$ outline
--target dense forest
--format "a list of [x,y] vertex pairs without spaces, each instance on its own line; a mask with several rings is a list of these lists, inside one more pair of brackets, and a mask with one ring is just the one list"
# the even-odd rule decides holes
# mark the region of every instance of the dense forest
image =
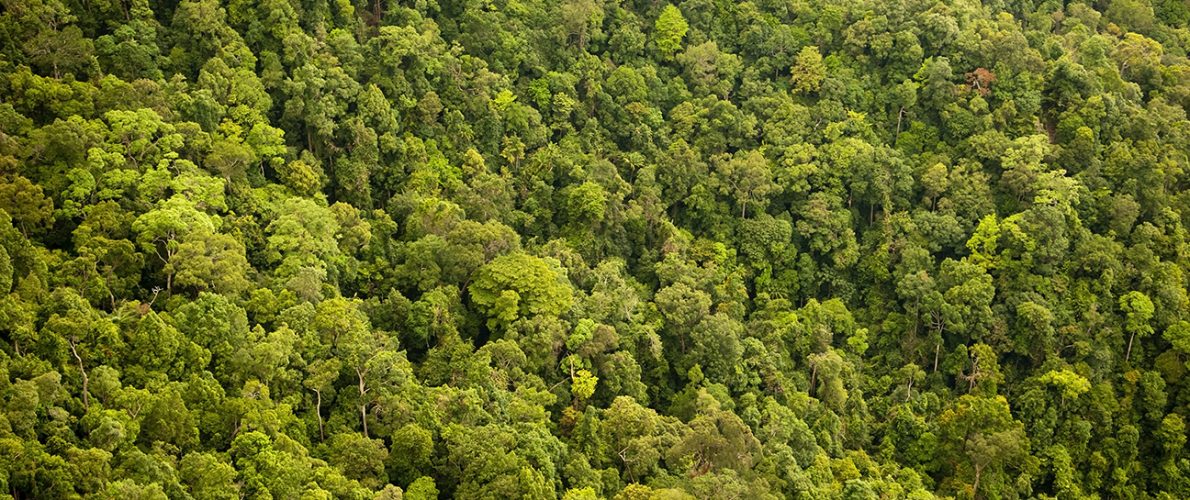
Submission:
[[1179,0],[455,0],[0,0],[0,498],[236,499],[599,499],[1189,498],[1190,368],[1190,2]]

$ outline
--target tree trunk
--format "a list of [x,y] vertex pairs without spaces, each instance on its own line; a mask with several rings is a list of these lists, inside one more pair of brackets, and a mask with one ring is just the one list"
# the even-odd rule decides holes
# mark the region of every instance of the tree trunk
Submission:
[[316,414],[318,419],[320,434],[320,442],[325,440],[324,429],[324,423],[323,419],[321,415],[321,392],[318,390],[313,390],[316,394]]
[[618,455],[621,460],[622,466],[622,470],[628,475],[630,482],[636,482],[634,475],[631,471],[627,469],[628,465],[628,461],[625,456],[625,452],[629,449],[626,447],[618,452]]
[[382,9],[380,0],[375,0],[373,8],[374,26],[380,26],[382,18],[384,13]]
[[75,341],[71,340],[69,343],[71,351],[79,366],[82,378],[82,394],[84,407],[85,411],[89,409],[89,378],[85,369],[83,361],[80,355],[78,354]]
[[980,481],[983,468],[984,467],[976,465],[975,470],[975,475],[972,494],[974,499],[978,497],[978,488]]
[[906,109],[902,106],[899,110],[897,120],[897,125],[896,132],[894,136],[893,146],[895,147],[898,138],[901,131],[903,117]]
[[366,397],[367,390],[363,373],[358,369],[356,369],[359,382],[358,385],[358,389],[360,397],[360,403],[359,407],[364,437],[368,437],[368,431],[366,417],[366,412],[367,404],[364,398]]
[[812,373],[810,382],[810,386],[808,389],[808,393],[813,396],[815,395],[816,391],[814,391],[815,384],[816,380],[816,374],[817,368],[816,364],[812,366]]
[[1127,348],[1126,355],[1126,361],[1130,360],[1130,355],[1133,344],[1134,339],[1135,337],[1135,333],[1133,333],[1130,336]]
[[976,381],[979,375],[978,357],[974,357],[972,360],[972,370],[971,374],[967,376],[969,383],[969,393],[972,392],[976,384]]

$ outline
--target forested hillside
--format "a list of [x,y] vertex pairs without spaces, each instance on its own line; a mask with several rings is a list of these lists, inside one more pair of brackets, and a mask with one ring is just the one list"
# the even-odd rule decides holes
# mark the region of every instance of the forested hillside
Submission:
[[0,0],[0,498],[387,499],[839,499],[1189,498],[1190,368],[1190,4],[1183,0],[685,0]]

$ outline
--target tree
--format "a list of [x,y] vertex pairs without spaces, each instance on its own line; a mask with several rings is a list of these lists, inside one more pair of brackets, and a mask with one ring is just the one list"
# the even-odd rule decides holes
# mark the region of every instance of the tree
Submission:
[[681,352],[687,352],[687,340],[693,328],[709,315],[712,301],[710,295],[703,291],[696,289],[684,282],[679,282],[658,291],[655,300],[656,305],[665,320],[670,331],[678,337]]
[[[131,229],[138,234],[137,240],[147,255],[155,255],[163,265],[162,269],[166,276],[166,291],[172,291],[173,279],[177,271],[174,266],[179,263],[175,258],[183,242],[187,241],[192,234],[213,234],[216,230],[215,223],[208,215],[198,210],[191,202],[180,196],[175,196],[163,202],[155,209],[145,213],[136,219]],[[190,247],[189,253],[194,253],[194,247]]]
[[818,91],[826,74],[826,68],[818,48],[814,46],[806,46],[799,51],[791,71],[791,78],[793,89],[796,93],[808,94]]
[[287,278],[292,277],[304,268],[311,268],[326,272],[336,264],[340,255],[339,245],[335,238],[340,229],[338,222],[330,209],[311,200],[297,197],[285,199],[279,210],[280,215],[265,228],[268,234],[266,252],[269,261],[277,264],[276,272],[279,278]]
[[1069,370],[1064,369],[1062,370],[1052,370],[1044,374],[1040,377],[1040,381],[1058,388],[1062,392],[1063,401],[1069,399],[1073,399],[1087,392],[1091,389],[1091,384],[1087,379]]
[[341,349],[345,366],[355,372],[358,407],[363,436],[368,437],[368,411],[381,401],[385,394],[401,389],[411,376],[403,353],[398,353],[384,344],[387,340],[379,335],[379,332],[357,332],[346,340]]
[[704,390],[698,394],[699,413],[689,424],[682,437],[667,453],[668,460],[674,460],[695,477],[722,469],[741,470],[748,470],[754,460],[753,454],[759,453],[759,443],[746,424],[733,413],[719,408],[718,403]]
[[569,310],[573,302],[572,289],[563,271],[544,259],[523,253],[510,253],[496,258],[478,270],[468,289],[471,299],[488,318],[489,328],[505,327],[518,318],[537,315],[558,316]]
[[70,353],[70,364],[77,367],[80,380],[80,393],[84,410],[90,407],[90,398],[88,366],[93,367],[105,353],[110,353],[120,348],[121,342],[115,325],[101,316],[80,296],[73,289],[63,288],[55,291],[45,309],[49,316],[44,325],[45,337],[57,344],[61,351]]
[[[456,485],[454,493],[460,496],[479,496],[544,498],[557,496],[555,460],[560,458],[562,444],[539,427],[518,427],[514,434],[514,428],[492,424],[470,428],[453,424],[442,431],[450,465],[443,469],[444,475]],[[540,463],[543,467],[534,467],[531,463]]]
[[939,420],[944,439],[951,453],[966,458],[970,475],[970,495],[974,497],[982,493],[986,496],[1012,493],[1017,487],[1009,481],[1009,470],[1022,474],[1029,474],[1037,468],[1036,459],[1030,455],[1030,445],[1022,425],[1014,420],[1010,412],[1008,402],[1003,396],[983,397],[964,395],[940,415]]
[[906,393],[905,400],[908,401],[912,399],[913,395],[913,384],[922,382],[926,376],[926,372],[916,364],[910,363],[904,366],[898,373],[906,385]]
[[842,200],[835,196],[824,192],[816,192],[810,196],[804,207],[799,213],[800,217],[795,224],[798,234],[803,238],[814,253],[829,258],[828,262],[838,268],[843,268],[855,262],[858,258],[859,249],[854,231],[851,226],[851,214],[840,207]]
[[601,222],[605,215],[608,201],[606,192],[599,184],[587,181],[569,190],[566,194],[566,212],[571,223],[576,225],[589,226]]
[[669,422],[655,411],[641,405],[631,397],[619,396],[602,413],[602,437],[607,446],[605,459],[610,460],[626,478],[632,481],[641,480],[652,475],[660,464],[662,452],[661,445],[671,438],[666,435],[669,430]]
[[33,183],[28,179],[18,174],[9,174],[0,178],[0,210],[6,211],[25,235],[34,234],[44,230],[53,223],[54,218],[53,213],[54,207],[53,200],[45,196],[41,186]]
[[741,218],[747,217],[748,206],[756,202],[761,212],[768,207],[768,197],[779,192],[780,188],[773,180],[773,175],[767,159],[758,151],[751,151],[743,154],[738,153],[729,160],[717,164],[716,169],[722,184],[722,192],[730,196],[740,207]]
[[1122,296],[1119,303],[1121,309],[1125,314],[1124,330],[1129,334],[1129,341],[1127,347],[1125,359],[1126,361],[1130,358],[1133,342],[1136,336],[1147,337],[1153,333],[1153,329],[1150,323],[1154,313],[1154,305],[1147,295],[1137,291],[1132,291]]
[[410,485],[406,490],[412,490],[414,484],[427,478],[424,474],[431,470],[434,451],[433,433],[416,423],[411,423],[400,428],[393,434],[388,466],[391,475],[398,484]]
[[571,391],[577,403],[585,401],[591,398],[595,391],[599,379],[589,371],[584,369],[579,369],[571,376],[572,380]]
[[575,40],[580,51],[586,50],[587,42],[599,34],[598,29],[602,22],[605,15],[601,6],[596,2],[589,0],[568,0],[559,4],[559,13],[562,25],[565,29],[565,39],[568,43],[571,40]]
[[1003,378],[998,361],[998,356],[993,348],[985,344],[979,343],[961,351],[968,354],[969,358],[964,368],[961,377],[968,382],[968,392],[974,393],[978,388],[979,394],[992,395],[997,393],[998,385],[1003,382]]
[[687,33],[688,25],[680,10],[671,4],[667,4],[662,10],[654,25],[655,43],[659,51],[667,58],[672,57],[681,47],[682,41]]
[[318,422],[320,440],[325,440],[325,427],[322,412],[322,401],[324,392],[328,392],[333,389],[332,383],[338,378],[342,363],[337,359],[331,358],[312,362],[308,367],[308,375],[303,384],[316,395],[315,412]]
[[433,500],[439,498],[439,492],[432,477],[428,476],[423,476],[412,482],[405,492],[404,497],[410,500]]
[[[209,351],[212,371],[219,374],[223,380],[230,380],[234,372],[230,369],[232,360],[249,342],[249,326],[246,311],[227,297],[202,291],[195,299],[187,301],[172,312],[173,326],[187,339]],[[145,341],[152,342],[151,338]]]
[[370,490],[380,489],[387,480],[382,479],[384,471],[384,466],[389,454],[382,441],[375,439],[369,439],[364,435],[352,433],[340,433],[333,436],[326,446],[326,451],[329,463],[343,471],[344,475],[349,478],[360,481],[361,485]]
[[84,36],[80,27],[73,24],[77,19],[63,3],[52,1],[46,2],[38,1],[25,8],[15,9],[15,15],[30,33],[24,41],[21,48],[32,63],[41,69],[49,69],[55,78],[62,78],[64,70],[72,73],[85,69],[94,52],[92,41]]
[[702,368],[703,372],[709,381],[737,387],[741,378],[740,368],[743,364],[744,348],[741,344],[740,340],[744,332],[743,324],[723,313],[718,313],[703,318],[690,334],[692,342],[690,354],[691,361]]
[[171,58],[174,63],[191,75],[196,74],[199,66],[213,56],[222,48],[239,38],[238,34],[226,24],[226,11],[216,2],[208,0],[187,0],[180,3],[174,12],[170,31],[177,44],[176,53]]
[[199,445],[199,431],[194,413],[186,405],[178,390],[174,388],[153,398],[147,409],[141,425],[141,430],[138,436],[138,443],[149,446],[159,443],[164,443],[186,451]]
[[176,251],[170,258],[170,267],[176,274],[173,282],[180,286],[193,288],[199,291],[211,290],[217,293],[236,295],[248,289],[251,284],[247,277],[250,267],[245,254],[243,244],[232,236],[216,233],[197,233],[187,238],[185,242],[179,244]]
[[197,498],[209,499],[213,500],[238,498],[239,485],[236,481],[236,469],[230,464],[213,453],[194,453],[184,456],[178,467],[179,477],[187,487],[189,492]]
[[814,394],[817,398],[821,400],[830,408],[836,411],[842,411],[843,407],[849,396],[849,392],[845,386],[844,382],[847,375],[848,364],[835,350],[831,349],[825,352],[811,355],[809,361],[812,372],[810,380],[812,384],[816,384]]

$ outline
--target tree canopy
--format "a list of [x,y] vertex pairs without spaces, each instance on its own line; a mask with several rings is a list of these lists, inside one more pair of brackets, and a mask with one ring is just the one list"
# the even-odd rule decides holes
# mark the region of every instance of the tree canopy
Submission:
[[1190,381],[1190,4],[1183,0],[664,0],[418,0],[0,0],[0,498],[680,499],[693,498],[1190,499]]

